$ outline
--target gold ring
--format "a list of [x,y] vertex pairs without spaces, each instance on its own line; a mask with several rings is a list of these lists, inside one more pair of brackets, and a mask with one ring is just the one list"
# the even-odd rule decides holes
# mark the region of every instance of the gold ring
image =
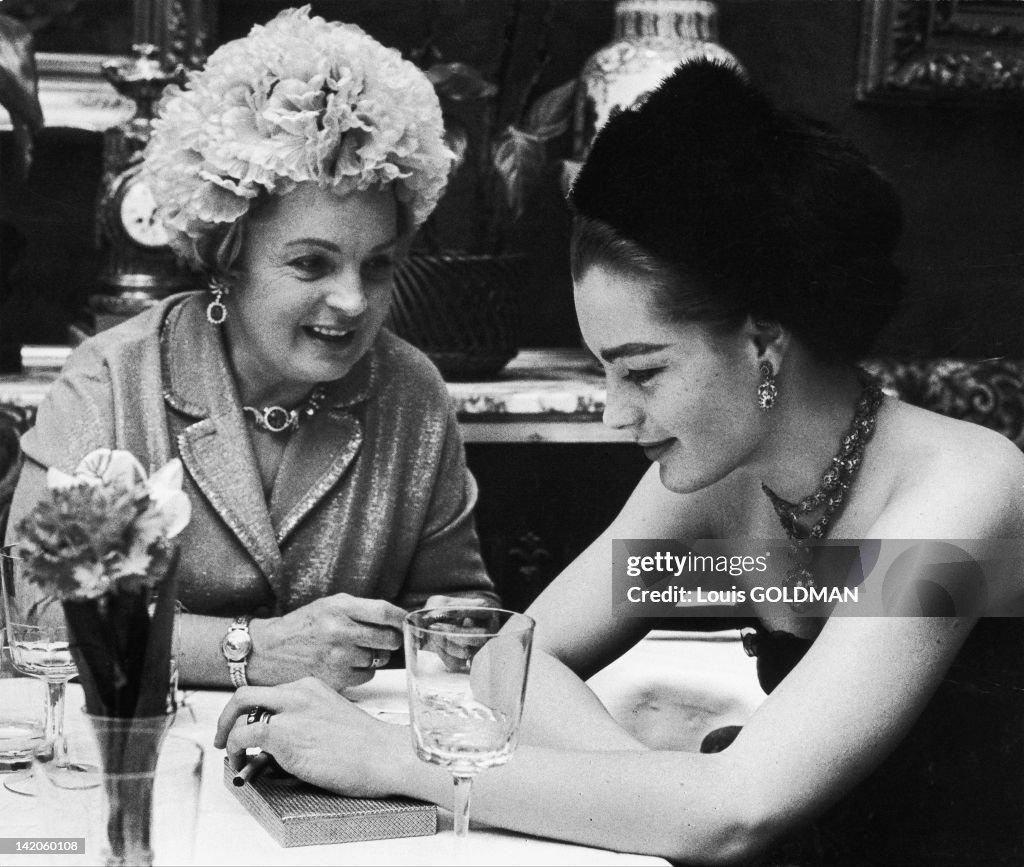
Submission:
[[369,667],[371,669],[378,669],[385,665],[386,661],[383,655],[375,651],[373,654]]

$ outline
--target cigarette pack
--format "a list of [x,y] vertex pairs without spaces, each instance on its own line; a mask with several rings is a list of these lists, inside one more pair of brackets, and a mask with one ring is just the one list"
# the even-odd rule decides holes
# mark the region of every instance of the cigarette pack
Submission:
[[225,758],[224,781],[227,787],[282,847],[288,847],[432,835],[437,831],[437,808],[431,804],[404,798],[368,799],[347,797],[335,794],[281,773],[266,773],[240,787],[233,784],[234,771]]

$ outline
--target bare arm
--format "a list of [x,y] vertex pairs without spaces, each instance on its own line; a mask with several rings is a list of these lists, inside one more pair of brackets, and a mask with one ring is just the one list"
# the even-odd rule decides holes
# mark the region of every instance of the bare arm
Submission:
[[612,541],[621,538],[657,538],[687,536],[699,537],[701,529],[693,515],[692,501],[669,492],[661,484],[655,465],[644,476],[618,516],[604,532],[544,590],[527,612],[538,621],[534,647],[555,657],[583,679],[602,668],[640,640],[649,628],[641,619],[615,617],[612,601]]
[[646,538],[678,533],[678,527],[687,525],[685,501],[662,488],[655,469],[645,475],[615,521],[549,585],[527,611],[537,622],[522,733],[523,743],[576,748],[585,743],[591,749],[643,749],[642,745],[618,725],[583,681],[633,646],[649,631],[644,620],[614,617],[612,598],[612,541],[617,538]]
[[[709,755],[612,747],[588,720],[575,719],[576,744],[551,747],[522,745],[510,764],[481,775],[475,784],[474,813],[481,821],[514,830],[601,847],[716,863],[752,856],[793,825],[821,812],[882,760],[910,727],[969,631],[970,624],[956,620],[913,618],[833,618],[804,660],[761,707],[728,751]],[[217,742],[234,752],[255,744],[270,750],[286,769],[329,788],[360,795],[400,794],[450,805],[451,781],[446,771],[419,762],[409,748],[407,730],[376,721],[314,681],[304,681],[274,690],[241,690],[225,709]],[[273,725],[259,731],[236,718],[256,702],[276,711]],[[335,748],[340,741],[351,744],[342,757]]]
[[[564,668],[539,669],[528,699],[569,714],[576,732],[574,743],[547,732],[547,745],[523,745],[508,766],[483,773],[476,784],[474,812],[480,820],[506,828],[590,845],[666,856],[675,860],[723,863],[751,857],[795,825],[820,814],[881,763],[914,723],[972,628],[971,619],[832,616],[803,660],[757,711],[728,750],[710,755],[637,749],[624,740],[619,748],[594,707],[586,708],[585,686],[571,683]],[[311,680],[274,690],[240,691],[223,713],[216,742],[235,752],[253,744],[267,747],[286,768],[326,786],[353,794],[403,794],[448,805],[451,781],[445,771],[419,762],[408,748],[408,733],[376,721]],[[1021,473],[1017,466],[1014,484],[997,486],[976,463],[971,469],[977,483],[954,491],[932,484],[893,502],[868,536],[895,538],[1004,538],[1022,534]],[[572,633],[573,615],[556,605],[539,638],[545,651],[580,666],[607,647],[609,623],[597,607],[591,610],[604,633],[590,640]],[[249,727],[237,718],[255,701],[276,711],[273,727]],[[564,587],[585,579],[578,577],[544,600],[571,600]],[[334,747],[341,739],[353,745],[342,757]],[[613,644],[628,633],[611,629]]]

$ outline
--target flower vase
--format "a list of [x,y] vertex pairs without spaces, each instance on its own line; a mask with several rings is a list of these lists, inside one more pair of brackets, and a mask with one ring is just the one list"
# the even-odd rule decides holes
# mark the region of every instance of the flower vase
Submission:
[[174,717],[169,714],[161,716],[137,718],[118,718],[87,715],[97,744],[103,792],[101,825],[106,828],[106,839],[102,854],[107,867],[133,866],[148,867],[153,863],[152,837],[155,775],[161,746]]
[[619,0],[615,5],[615,33],[613,41],[593,54],[583,67],[577,97],[574,128],[574,149],[575,167],[585,158],[595,135],[611,116],[636,105],[680,64],[691,59],[708,58],[739,68],[740,64],[732,54],[718,43],[717,6],[709,0]]
[[173,714],[132,718],[105,717],[84,713],[73,715],[68,726],[68,755],[83,773],[72,775],[58,773],[52,758],[53,751],[36,750],[33,768],[40,778],[39,823],[52,836],[84,839],[84,847],[79,860],[68,857],[66,863],[126,867],[130,865],[186,865],[194,863],[204,751],[198,742],[169,730]]

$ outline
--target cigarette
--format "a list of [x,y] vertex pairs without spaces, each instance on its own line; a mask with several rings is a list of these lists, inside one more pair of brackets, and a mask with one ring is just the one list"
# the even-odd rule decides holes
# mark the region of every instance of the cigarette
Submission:
[[243,766],[233,778],[233,785],[237,787],[242,787],[247,782],[253,784],[259,777],[273,762],[273,758],[271,754],[262,752]]

